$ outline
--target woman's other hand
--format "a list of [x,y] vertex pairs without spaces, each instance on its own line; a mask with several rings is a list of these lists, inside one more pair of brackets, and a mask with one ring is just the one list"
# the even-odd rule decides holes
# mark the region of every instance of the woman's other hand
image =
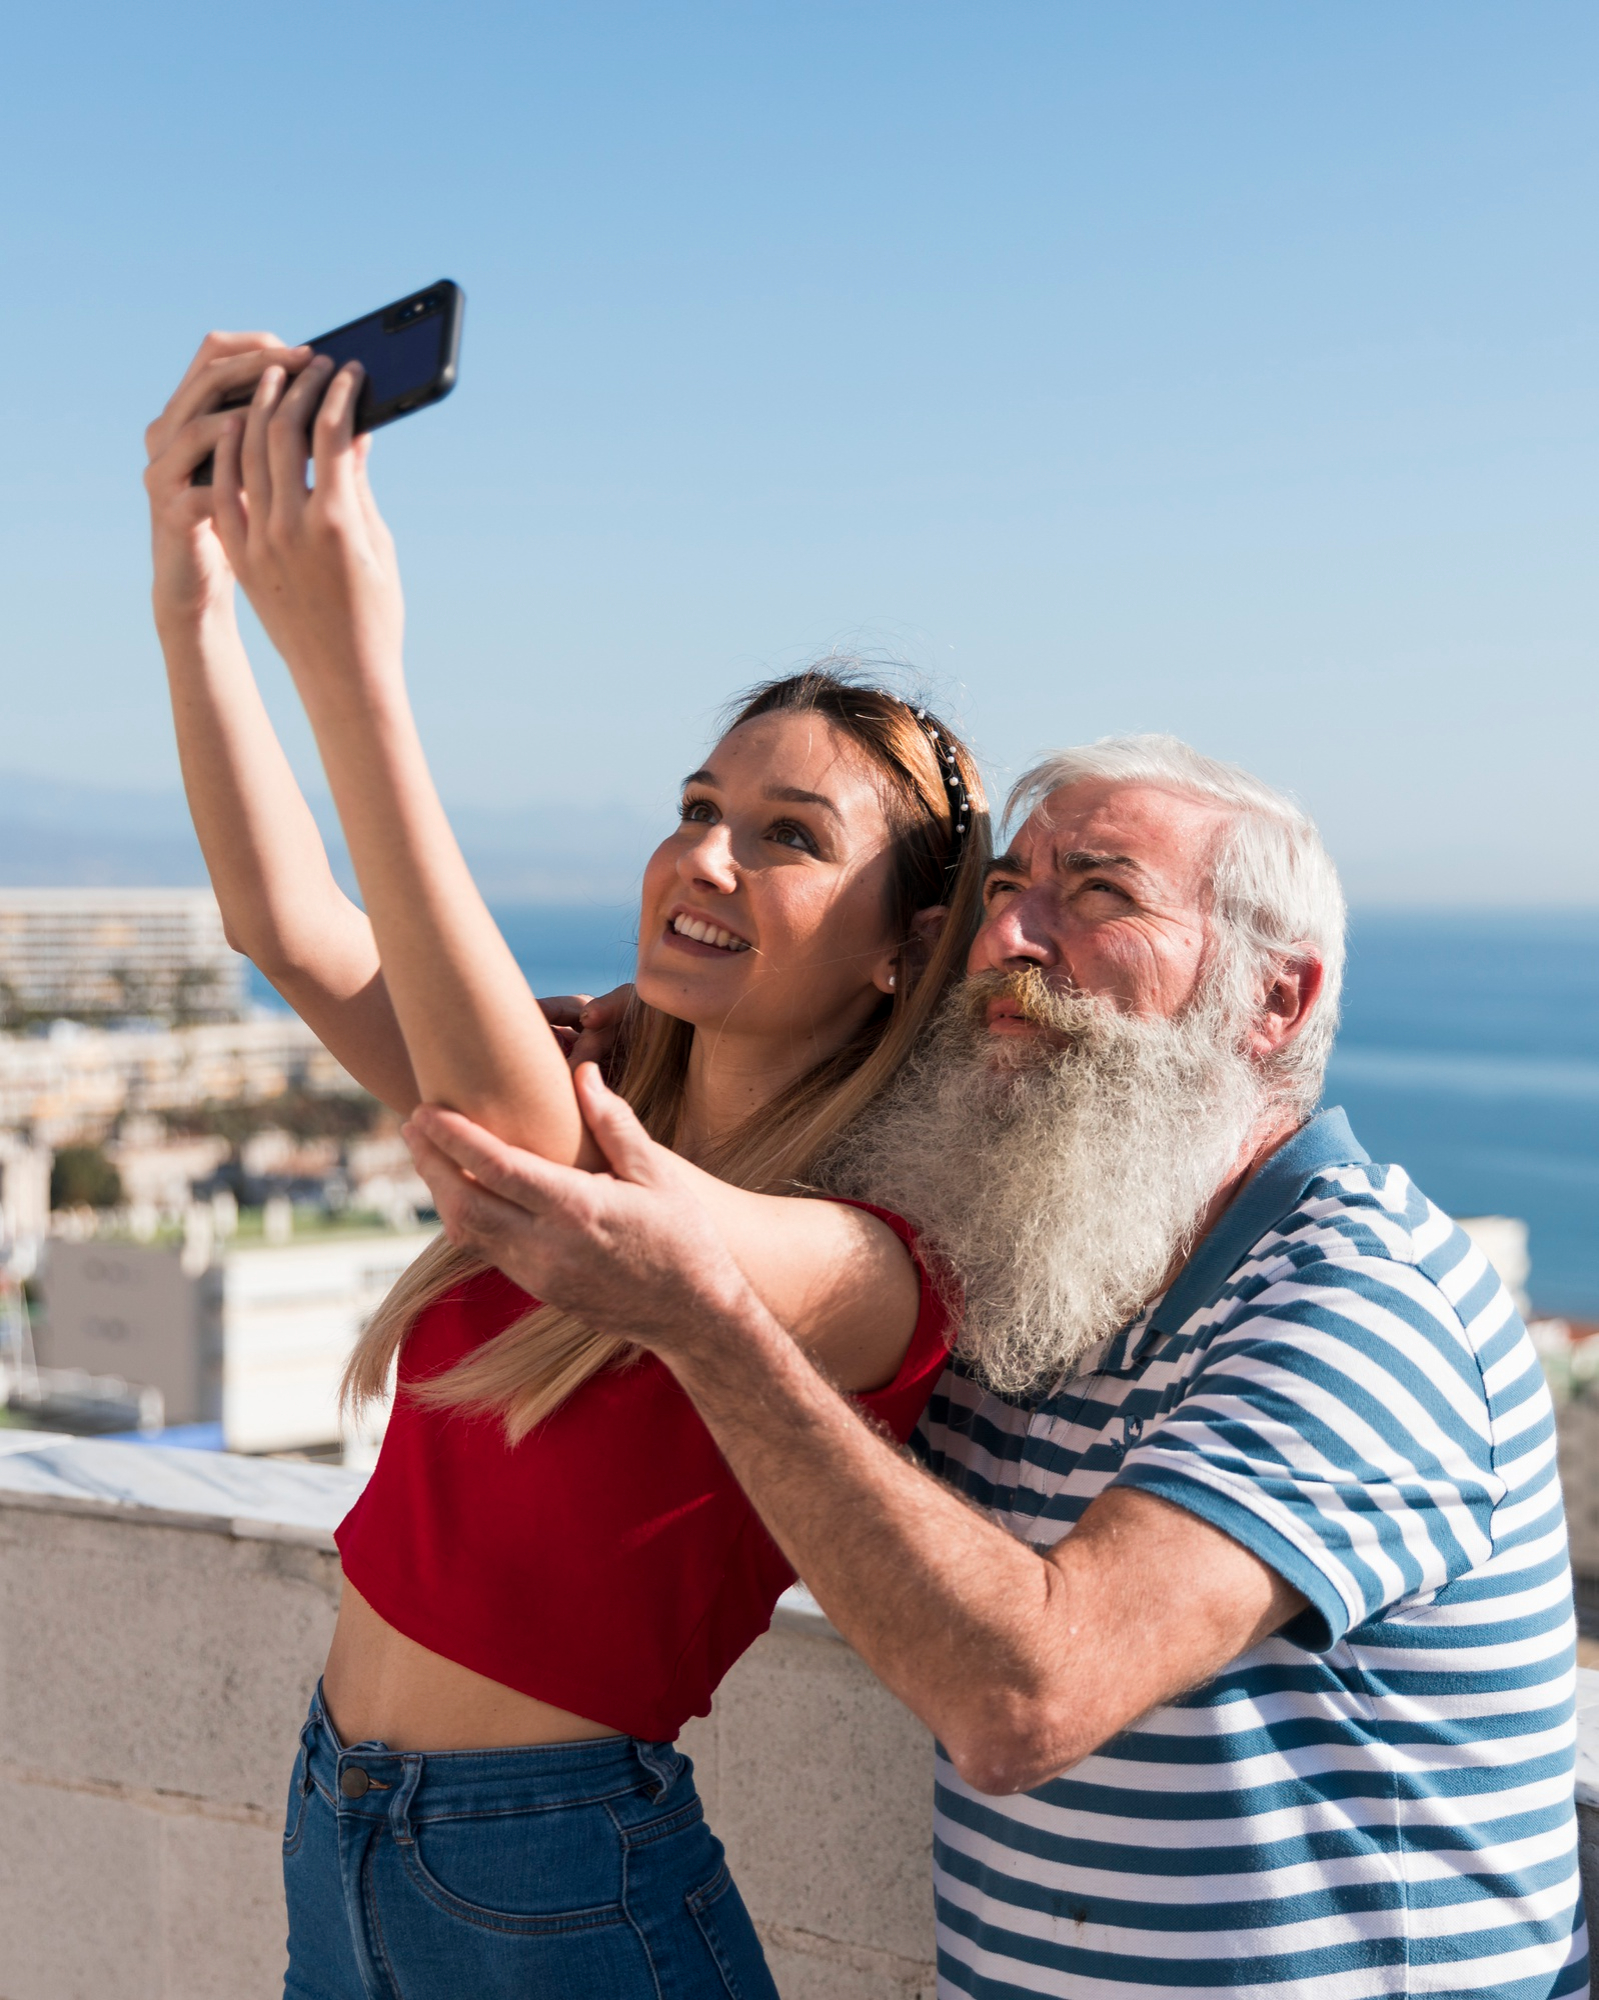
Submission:
[[308,347],[288,348],[272,334],[212,332],[205,338],[163,411],[145,430],[147,465],[145,483],[151,509],[154,570],[153,604],[158,628],[169,631],[219,609],[231,611],[234,574],[213,527],[213,487],[191,484],[195,469],[213,452],[227,427],[241,418],[224,410],[223,403],[249,394],[269,364],[289,375],[301,371],[311,356]]
[[[364,374],[353,361],[336,372],[327,357],[316,354],[297,372],[275,361],[263,370],[248,411],[226,417],[216,447],[214,514],[220,545],[274,645],[287,663],[314,718],[349,696],[363,709],[372,696],[400,686],[403,603],[393,541],[373,499],[366,473],[368,439],[354,434],[354,418]],[[308,458],[314,467],[314,485],[307,480]]]
[[619,1052],[622,1026],[635,989],[627,982],[596,998],[580,994],[541,998],[538,1002],[574,1072],[583,1062],[593,1061],[606,1077],[612,1073],[613,1059]]

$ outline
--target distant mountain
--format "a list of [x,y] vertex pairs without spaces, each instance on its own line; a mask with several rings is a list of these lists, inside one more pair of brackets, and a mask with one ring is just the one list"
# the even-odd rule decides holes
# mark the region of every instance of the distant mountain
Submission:
[[7,886],[192,886],[208,879],[182,794],[105,789],[14,773],[0,773],[0,884]]
[[[204,865],[182,793],[103,788],[0,771],[0,886],[190,886],[207,881]],[[471,806],[452,808],[452,820],[481,890],[492,901],[551,903],[628,902],[635,892],[643,861],[665,831],[660,817],[631,803],[607,802],[579,807],[540,807],[519,811]],[[331,803],[314,804],[336,871],[348,886],[352,876]]]

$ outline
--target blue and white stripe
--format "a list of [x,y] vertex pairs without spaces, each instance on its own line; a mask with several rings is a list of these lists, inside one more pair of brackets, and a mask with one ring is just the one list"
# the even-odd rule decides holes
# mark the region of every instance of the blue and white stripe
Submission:
[[1056,1544],[1108,1483],[1139,1487],[1202,1516],[1257,1554],[1304,1593],[1310,1608],[1202,1690],[1159,1710],[1048,1785],[1016,1798],[978,1795],[938,1755],[935,1842],[941,1996],[1123,2000],[1163,1995],[1364,2000],[1419,1994],[1541,2000],[1588,1990],[1574,1805],[1574,1620],[1551,1407],[1534,1350],[1506,1292],[1470,1240],[1395,1168],[1373,1165],[1334,1111],[1309,1124],[1253,1179],[1163,1299],[1044,1398],[1023,1404],[986,1394],[956,1363],[931,1402],[919,1441],[929,1464],[1031,1545]]

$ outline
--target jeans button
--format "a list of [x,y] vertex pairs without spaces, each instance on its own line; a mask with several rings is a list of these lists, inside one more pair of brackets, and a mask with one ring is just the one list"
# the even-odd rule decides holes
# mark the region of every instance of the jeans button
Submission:
[[342,1771],[339,1780],[339,1788],[343,1796],[349,1799],[356,1799],[361,1797],[369,1790],[371,1782],[368,1774],[363,1768],[356,1766],[349,1766]]

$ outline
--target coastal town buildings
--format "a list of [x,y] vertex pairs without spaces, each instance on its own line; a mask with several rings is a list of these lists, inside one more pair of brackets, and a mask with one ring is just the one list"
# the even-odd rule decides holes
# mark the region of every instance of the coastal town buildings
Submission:
[[189,1110],[208,1104],[266,1101],[295,1088],[323,1094],[355,1093],[356,1083],[296,1015],[260,1013],[248,1019],[170,1028],[90,1027],[63,1019],[41,1033],[0,1035],[0,1129],[29,1130],[39,1142],[57,1145],[101,1137],[112,1121],[124,1115]]
[[181,1022],[237,1019],[245,1010],[244,961],[229,947],[214,894],[206,889],[72,888],[0,888],[0,1015],[8,1026],[57,1015],[103,1019],[150,1015]]

